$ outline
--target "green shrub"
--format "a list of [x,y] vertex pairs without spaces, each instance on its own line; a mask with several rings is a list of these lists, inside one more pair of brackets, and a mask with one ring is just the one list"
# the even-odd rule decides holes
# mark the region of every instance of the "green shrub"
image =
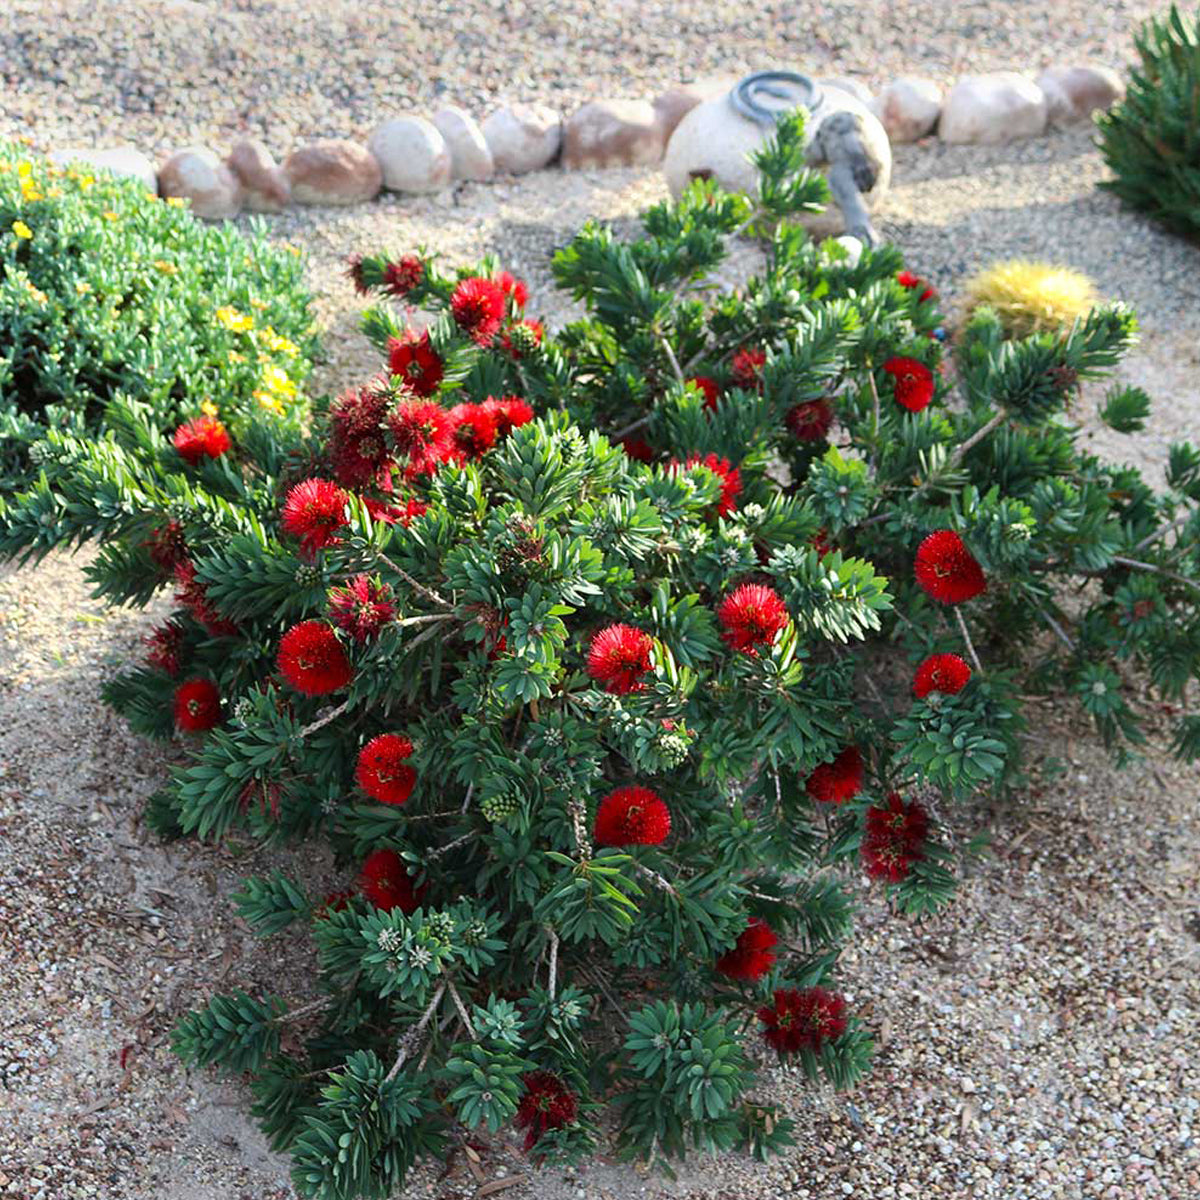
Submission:
[[304,420],[305,405],[298,397],[315,346],[300,254],[270,245],[259,230],[247,238],[230,225],[206,226],[173,201],[161,201],[137,182],[79,168],[62,169],[28,155],[21,146],[0,144],[0,487],[29,478],[28,448],[49,425],[79,435],[96,431],[110,402],[144,405],[154,426],[167,430],[210,406],[237,438],[253,412],[270,410],[283,422]]
[[[112,600],[144,601],[173,571],[181,608],[152,638],[150,661],[110,682],[109,700],[145,732],[201,739],[147,812],[163,835],[329,838],[348,889],[330,896],[278,871],[248,880],[235,899],[242,917],[265,937],[302,922],[316,944],[315,999],[221,994],[178,1023],[174,1048],[189,1063],[251,1074],[255,1113],[274,1145],[292,1155],[296,1190],[321,1200],[393,1194],[416,1159],[440,1155],[448,1138],[517,1125],[535,1157],[577,1158],[611,1135],[620,1154],[656,1162],[733,1145],[762,1156],[789,1142],[789,1122],[754,1096],[759,1056],[776,1051],[841,1087],[867,1068],[871,1039],[836,992],[838,952],[852,925],[848,870],[863,868],[902,913],[925,914],[950,900],[957,863],[943,824],[949,805],[1018,780],[1023,695],[1036,689],[1075,697],[1119,755],[1142,739],[1141,667],[1161,694],[1181,706],[1200,668],[1200,452],[1174,447],[1166,495],[1081,450],[1069,414],[1083,380],[1108,374],[1135,336],[1132,314],[1109,305],[1060,333],[1007,341],[994,311],[977,309],[946,364],[935,300],[890,247],[849,260],[837,244],[817,245],[782,215],[821,198],[823,185],[799,168],[800,127],[782,123],[760,197],[730,196],[705,183],[645,214],[643,233],[628,244],[590,224],[555,257],[555,278],[587,314],[553,335],[524,317],[521,288],[491,264],[444,274],[430,258],[371,256],[356,263],[357,281],[434,313],[427,340],[411,338],[386,306],[367,314],[389,372],[331,403],[309,438],[246,440],[194,467],[173,456],[145,409],[108,406],[108,433],[97,445],[51,429],[42,441],[43,477],[7,507],[0,549],[21,553],[92,536],[105,541],[91,578]],[[748,229],[763,240],[766,268],[736,293],[708,285],[734,233]],[[1108,395],[1104,418],[1128,432],[1145,420],[1146,396],[1130,388]],[[1185,713],[1176,730],[1180,754],[1200,755],[1200,725]]]
[[1133,71],[1125,99],[1099,119],[1100,149],[1116,178],[1101,183],[1133,207],[1150,214],[1178,232],[1192,236],[1200,235],[1200,10],[1188,21],[1173,4],[1166,18],[1152,18],[1142,27],[1135,41],[1141,66]]

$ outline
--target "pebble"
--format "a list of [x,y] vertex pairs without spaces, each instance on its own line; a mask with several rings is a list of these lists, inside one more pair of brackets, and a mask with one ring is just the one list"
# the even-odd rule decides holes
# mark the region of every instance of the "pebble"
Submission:
[[452,162],[450,151],[442,135],[432,122],[421,116],[410,114],[387,120],[373,131],[368,141],[368,149],[380,165],[383,186],[392,191],[415,193],[437,192],[443,189],[450,183]]

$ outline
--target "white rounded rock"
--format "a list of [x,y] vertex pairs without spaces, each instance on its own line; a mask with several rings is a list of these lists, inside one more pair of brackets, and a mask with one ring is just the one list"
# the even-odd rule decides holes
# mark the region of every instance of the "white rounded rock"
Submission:
[[365,202],[376,197],[382,185],[381,167],[373,154],[355,142],[342,139],[324,139],[301,147],[288,156],[282,167],[290,185],[293,199],[297,204],[343,206]]
[[1040,73],[1036,82],[1046,96],[1050,123],[1064,125],[1088,120],[1095,110],[1106,111],[1125,96],[1125,85],[1119,74],[1110,68],[1097,65],[1051,68]]
[[215,153],[205,147],[193,146],[176,151],[162,167],[158,174],[159,193],[163,196],[189,200],[191,210],[196,216],[211,220],[232,218],[240,212],[242,201],[242,186],[238,177]]
[[562,121],[557,112],[541,104],[517,104],[500,109],[489,116],[483,123],[482,130],[498,171],[520,174],[543,168],[550,164],[559,152],[562,140]]
[[383,122],[375,129],[368,140],[368,148],[380,165],[383,185],[388,190],[411,193],[429,193],[441,190],[449,184],[451,176],[451,154],[443,136],[429,120],[415,115],[406,115]]
[[816,80],[817,84],[824,89],[831,88],[836,88],[847,93],[864,105],[871,107],[874,98],[869,88],[859,80],[848,76],[835,76],[831,77],[821,77]]
[[1031,80],[1013,71],[964,78],[954,85],[945,97],[939,123],[939,137],[949,143],[997,144],[1042,134],[1046,127],[1048,114],[1045,93]]
[[942,90],[935,81],[925,78],[906,76],[892,81],[880,93],[873,105],[873,110],[893,143],[910,143],[928,135],[935,129],[942,109]]
[[451,155],[451,174],[454,179],[474,181],[486,181],[491,179],[495,172],[495,164],[489,147],[478,124],[468,112],[456,106],[447,106],[438,111],[432,118],[432,123],[441,134],[445,141]]
[[81,147],[73,147],[50,151],[48,160],[58,166],[65,167],[75,164],[139,180],[152,192],[157,192],[157,171],[152,161],[144,154],[130,144],[117,147],[100,149]]

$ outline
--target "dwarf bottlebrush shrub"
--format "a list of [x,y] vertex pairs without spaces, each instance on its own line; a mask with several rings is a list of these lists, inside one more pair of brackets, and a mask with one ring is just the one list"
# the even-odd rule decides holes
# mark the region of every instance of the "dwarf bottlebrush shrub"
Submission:
[[[923,913],[951,895],[953,858],[942,839],[941,805],[1014,778],[1023,692],[1051,688],[1076,695],[1119,752],[1141,735],[1131,667],[1181,703],[1200,656],[1196,547],[1200,453],[1176,448],[1166,495],[1078,450],[1068,416],[1082,379],[1109,371],[1134,332],[1122,308],[1100,309],[1067,333],[1006,341],[994,312],[978,310],[960,336],[957,363],[943,362],[933,291],[885,248],[852,265],[836,246],[815,246],[786,217],[823,193],[800,168],[799,123],[789,120],[761,159],[764,186],[754,200],[699,184],[678,204],[653,208],[634,243],[590,225],[555,259],[556,278],[589,312],[555,335],[525,315],[524,287],[492,265],[447,275],[427,256],[356,259],[354,282],[430,310],[428,330],[407,330],[387,306],[367,316],[386,374],[331,401],[309,443],[240,459],[246,494],[195,492],[189,470],[221,472],[229,456],[180,467],[135,413],[8,509],[8,548],[104,533],[110,544],[94,575],[105,595],[141,599],[146,561],[170,563],[182,608],[152,639],[146,667],[113,681],[109,698],[143,730],[166,733],[210,720],[213,683],[221,718],[150,809],[163,833],[331,838],[346,885],[333,895],[276,872],[246,881],[238,909],[264,935],[304,921],[318,950],[320,998],[300,1007],[270,996],[220,995],[179,1023],[175,1047],[189,1062],[251,1072],[257,1115],[309,1197],[384,1196],[461,1129],[513,1129],[536,1159],[587,1153],[611,1117],[623,1153],[654,1159],[739,1144],[762,1154],[787,1142],[788,1122],[753,1098],[756,1061],[778,1053],[845,1085],[863,1070],[870,1044],[837,986],[835,963],[850,911],[838,864],[857,865],[905,911]],[[705,285],[730,235],[751,229],[768,253],[762,274],[733,295]],[[1105,418],[1126,430],[1144,420],[1146,396],[1128,389],[1107,397]],[[1179,752],[1200,753],[1198,721],[1182,719]]]
[[1200,10],[1185,18],[1173,4],[1165,17],[1148,19],[1134,40],[1140,63],[1133,71],[1125,98],[1098,119],[1100,149],[1116,178],[1100,183],[1128,204],[1151,215],[1181,234],[1200,235]]
[[218,410],[222,423],[237,437],[254,408],[265,407],[280,415],[297,409],[297,388],[307,374],[312,349],[311,320],[299,256],[269,244],[260,232],[247,238],[230,226],[203,225],[175,203],[158,199],[139,183],[80,168],[60,169],[14,145],[0,143],[0,477],[10,488],[36,473],[38,451],[30,452],[48,425],[79,435],[99,428],[106,405],[114,399],[145,405],[157,427],[165,429],[200,416],[204,407]]

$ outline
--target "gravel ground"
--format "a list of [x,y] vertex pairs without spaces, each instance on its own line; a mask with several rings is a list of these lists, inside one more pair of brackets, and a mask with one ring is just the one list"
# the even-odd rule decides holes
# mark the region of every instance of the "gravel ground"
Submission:
[[[691,1165],[675,1184],[600,1160],[577,1173],[531,1170],[513,1144],[497,1139],[481,1163],[482,1179],[529,1179],[501,1196],[542,1200],[765,1200],[773,1196],[1038,1200],[1194,1200],[1200,1193],[1200,1072],[1194,1054],[1200,1011],[1200,778],[1154,748],[1141,766],[1115,773],[1087,728],[1049,706],[1033,709],[1034,755],[1053,756],[1061,770],[1042,774],[1011,804],[962,814],[963,829],[986,828],[993,842],[947,915],[915,925],[868,901],[845,965],[846,988],[881,1042],[876,1072],[850,1097],[819,1092],[772,1068],[763,1089],[788,1105],[798,1124],[798,1149],[764,1168],[735,1157]],[[106,611],[87,598],[82,555],[0,577],[0,1131],[0,1196],[31,1200],[284,1200],[288,1174],[246,1118],[243,1088],[179,1068],[166,1044],[171,1023],[216,987],[304,996],[311,952],[302,941],[254,942],[224,899],[239,879],[278,862],[335,881],[319,848],[269,856],[248,846],[162,848],[144,834],[137,815],[172,756],[130,735],[98,702],[101,680],[137,652],[147,615]],[[396,107],[446,96],[482,111],[495,97],[576,100],[605,91],[653,92],[663,80],[793,61],[878,79],[914,67],[934,74],[1126,52],[1130,25],[1151,6],[992,4],[822,4],[798,14],[785,5],[556,3],[551,16],[528,5],[428,4],[402,17],[347,3],[62,3],[10,0],[0,18],[0,131],[31,132],[40,144],[129,138],[148,148],[259,131],[280,151],[295,137],[362,132]],[[1145,341],[1122,370],[1157,400],[1151,427],[1132,439],[1094,432],[1098,449],[1159,472],[1166,443],[1196,429],[1200,415],[1200,252],[1127,213],[1093,186],[1105,171],[1084,130],[1005,148],[902,147],[881,227],[950,298],[968,272],[1004,253],[1039,254],[1078,266],[1140,313]],[[534,176],[338,211],[293,209],[272,223],[273,235],[305,246],[329,353],[317,386],[338,391],[379,365],[355,326],[362,304],[339,271],[348,250],[426,244],[461,262],[493,250],[533,284],[534,307],[561,321],[569,312],[550,295],[546,255],[590,215],[628,229],[638,210],[665,194],[657,172],[647,170]],[[477,1195],[479,1180],[459,1158],[414,1179],[406,1194],[442,1200]]]

